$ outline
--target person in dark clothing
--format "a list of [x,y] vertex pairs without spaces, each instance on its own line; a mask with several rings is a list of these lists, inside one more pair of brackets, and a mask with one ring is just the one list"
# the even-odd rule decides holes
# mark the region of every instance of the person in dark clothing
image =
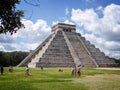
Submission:
[[1,75],[3,75],[4,69],[2,65],[0,68]]
[[41,70],[43,70],[43,66],[41,66]]

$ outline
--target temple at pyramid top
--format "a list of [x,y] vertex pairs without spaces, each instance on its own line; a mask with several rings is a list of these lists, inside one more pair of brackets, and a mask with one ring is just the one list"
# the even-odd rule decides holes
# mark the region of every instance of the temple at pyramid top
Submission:
[[59,30],[62,30],[68,32],[76,32],[76,26],[74,25],[61,23],[59,23],[55,25],[52,27],[52,32]]
[[52,27],[52,34],[45,39],[39,46],[24,59],[18,66],[23,66],[27,65],[30,67],[36,68],[37,67],[70,67],[77,66],[81,65],[85,67],[105,67],[116,66],[117,64],[113,61],[109,60],[109,58],[102,52],[92,44],[83,37],[82,36],[81,34],[76,32],[76,27],[75,25],[60,23],[58,23]]

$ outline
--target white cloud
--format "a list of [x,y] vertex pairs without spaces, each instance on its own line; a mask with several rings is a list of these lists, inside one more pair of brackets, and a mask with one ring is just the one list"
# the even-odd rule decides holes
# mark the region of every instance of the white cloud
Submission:
[[0,37],[0,51],[9,51],[16,50],[16,47],[14,47],[15,42],[16,42],[14,37],[8,33],[4,34],[1,34]]
[[82,0],[87,3],[91,3],[95,2],[95,0]]
[[58,21],[53,21],[52,24],[52,26],[57,24],[58,23],[60,22]]
[[38,19],[36,23],[31,22],[33,21],[27,20],[23,20],[24,26],[25,24],[25,29],[23,29],[19,30],[18,35],[19,37],[24,38],[28,40],[32,40],[32,42],[37,42],[43,40],[44,37],[48,36],[49,33],[50,35],[51,29],[47,24],[46,21],[39,19],[39,21]]
[[96,10],[103,11],[103,7],[101,6],[100,6],[96,8]]
[[63,23],[75,25],[72,21],[71,23],[67,18]]
[[[99,17],[98,13],[93,9],[88,9],[84,10],[78,9],[72,9],[72,10],[71,14],[72,12],[71,20],[75,22],[78,25],[84,29],[85,33],[83,33],[85,37],[93,43],[108,55],[114,56],[115,57],[119,57],[120,59],[120,53],[119,55],[120,51],[120,5],[112,4],[105,7],[106,8],[100,7],[96,8],[100,10],[101,10],[103,16]],[[112,53],[115,52],[115,54]]]
[[0,51],[5,51],[5,50],[3,45],[0,45]]
[[19,49],[24,51],[33,50],[41,43],[30,43],[32,44],[28,43],[22,42],[19,44],[23,47],[19,47]]
[[11,35],[7,33],[8,34],[1,34],[0,37],[0,43],[14,43],[15,42],[13,38],[13,36],[11,36]]
[[57,24],[58,23],[62,23],[71,24],[75,25],[76,24],[72,22],[67,19],[66,18],[63,22],[55,21],[53,21],[52,26]]
[[46,21],[45,21],[41,19],[37,20],[37,22],[33,23],[32,21],[24,19],[24,20],[21,21],[24,23],[25,27],[24,29],[21,29],[17,31],[17,33],[11,36],[12,35],[6,34],[7,35],[1,34],[0,37],[0,51],[13,51],[18,50],[16,51],[20,50],[27,51],[33,49],[34,49],[46,38],[47,38],[48,35],[50,35],[51,29],[47,24]]
[[69,9],[67,7],[65,10],[65,15],[68,15],[69,13]]

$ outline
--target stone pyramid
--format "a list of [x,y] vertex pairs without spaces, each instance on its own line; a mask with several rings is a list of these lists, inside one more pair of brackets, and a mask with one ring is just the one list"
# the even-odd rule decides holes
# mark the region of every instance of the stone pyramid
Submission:
[[27,65],[30,67],[34,67],[32,68],[39,67],[71,67],[74,65],[79,66],[77,65],[81,65],[85,67],[105,67],[114,66],[115,64],[115,62],[110,60],[109,59],[107,56],[92,44],[83,37],[79,34],[81,33],[76,33],[76,26],[74,25],[66,24],[62,23],[58,23],[52,27],[52,34],[41,44],[25,58],[18,66],[23,66]]

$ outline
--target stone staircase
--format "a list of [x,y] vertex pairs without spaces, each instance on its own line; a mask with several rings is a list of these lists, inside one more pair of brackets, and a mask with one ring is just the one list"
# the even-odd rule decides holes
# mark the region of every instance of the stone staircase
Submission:
[[104,53],[99,50],[99,48],[97,48],[83,37],[82,38],[80,34],[78,34],[78,35],[84,43],[85,47],[87,48],[90,53],[90,54],[92,57],[92,59],[93,57],[99,67],[105,67],[114,66],[117,64],[113,61],[109,60],[110,59],[106,56],[105,55]]
[[30,52],[30,54],[21,62],[16,66],[24,66],[29,65],[31,67],[36,67],[36,62],[39,61],[39,55],[42,50],[44,47],[44,45],[45,47],[48,42],[49,40],[50,42],[50,40],[54,35],[54,33],[52,34],[41,43],[34,51]]
[[85,48],[80,40],[78,35],[76,33],[72,32],[65,32],[74,49],[79,58],[79,59],[81,62],[83,66],[88,67],[96,67],[95,63],[94,63],[93,59],[89,54]]
[[50,45],[49,45],[47,49],[43,55],[39,60],[40,61],[36,63],[36,66],[39,67],[41,66],[46,67],[72,67],[74,65],[74,61],[71,55],[67,45],[63,36],[62,31],[58,31],[55,36],[53,40]]

